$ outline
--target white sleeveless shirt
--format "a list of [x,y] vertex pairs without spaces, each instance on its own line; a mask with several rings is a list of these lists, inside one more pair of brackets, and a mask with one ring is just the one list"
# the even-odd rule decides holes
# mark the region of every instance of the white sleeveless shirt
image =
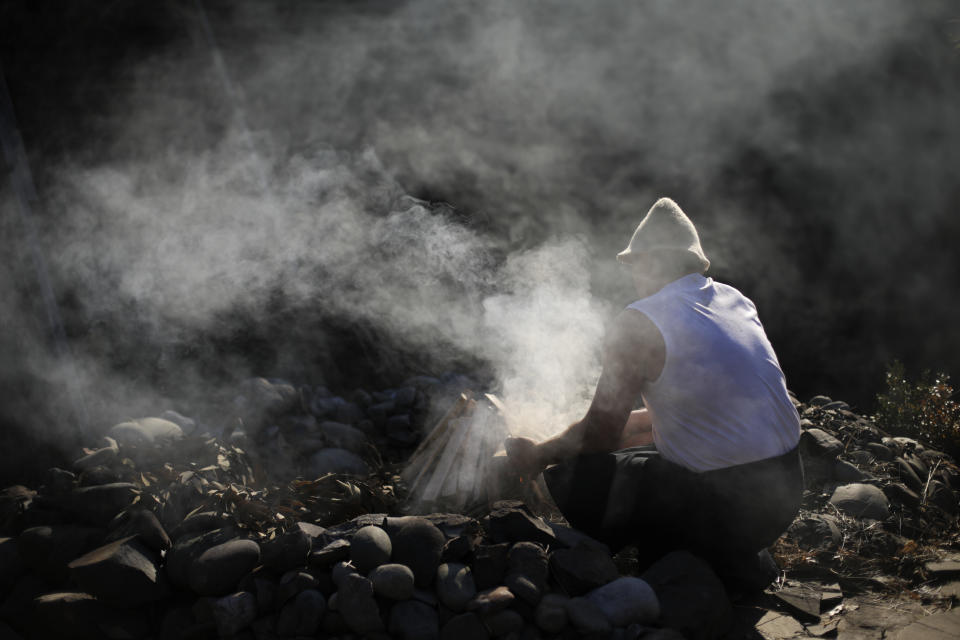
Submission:
[[788,395],[784,376],[772,347],[759,320],[755,305],[737,290],[699,274],[690,274],[667,285],[655,294],[637,301],[627,307],[645,313],[660,331],[666,344],[665,364],[658,379],[646,385],[642,397],[652,417],[654,441],[659,452],[666,459],[698,472],[738,465],[781,455],[796,447],[800,434],[799,416]]

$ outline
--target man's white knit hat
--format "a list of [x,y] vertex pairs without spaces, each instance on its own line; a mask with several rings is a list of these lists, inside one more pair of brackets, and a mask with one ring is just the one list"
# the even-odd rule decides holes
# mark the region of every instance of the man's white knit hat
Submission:
[[657,251],[685,251],[693,254],[699,259],[704,271],[711,265],[702,249],[698,234],[693,224],[676,203],[671,198],[661,198],[652,206],[636,229],[627,248],[617,255],[618,262],[627,264],[632,263],[638,254]]

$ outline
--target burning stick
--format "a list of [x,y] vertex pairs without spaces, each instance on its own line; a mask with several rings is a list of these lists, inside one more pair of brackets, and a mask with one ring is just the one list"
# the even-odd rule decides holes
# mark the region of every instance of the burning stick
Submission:
[[475,400],[470,392],[464,392],[416,450],[401,475],[409,486],[414,509],[439,506],[461,511],[479,503],[487,503],[506,497],[522,498],[533,507],[549,505],[534,478],[521,478],[513,471],[502,446],[505,438],[511,435],[506,407],[499,398],[489,393]]

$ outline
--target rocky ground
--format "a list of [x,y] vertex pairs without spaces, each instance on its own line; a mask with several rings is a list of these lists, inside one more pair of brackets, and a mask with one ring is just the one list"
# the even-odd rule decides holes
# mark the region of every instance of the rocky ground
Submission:
[[457,397],[464,380],[416,378],[402,388],[337,397],[327,391],[261,379],[247,381],[221,412],[221,424],[207,425],[173,412],[115,425],[98,448],[85,450],[68,469],[49,469],[40,487],[6,487],[0,496],[0,640],[20,638],[385,638],[461,640],[495,638],[807,638],[960,638],[960,535],[957,528],[960,470],[950,457],[910,439],[891,437],[843,404],[821,396],[797,405],[803,419],[802,451],[807,485],[802,512],[772,550],[782,572],[762,594],[728,594],[707,564],[685,552],[671,553],[652,566],[640,568],[629,548],[613,556],[604,545],[566,526],[542,495],[472,504],[456,513],[407,514],[410,497],[400,474],[427,426],[435,424],[447,399]]

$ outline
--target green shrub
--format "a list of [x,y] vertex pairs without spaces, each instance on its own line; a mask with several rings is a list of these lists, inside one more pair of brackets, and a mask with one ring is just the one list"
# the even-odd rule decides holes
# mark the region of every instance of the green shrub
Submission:
[[904,366],[901,362],[895,361],[888,366],[885,378],[886,392],[877,395],[878,408],[874,419],[881,428],[896,435],[903,435],[924,441],[955,456],[960,455],[960,406],[953,398],[955,392],[949,382],[950,378],[948,374],[924,371],[918,380],[912,381],[907,378]]

